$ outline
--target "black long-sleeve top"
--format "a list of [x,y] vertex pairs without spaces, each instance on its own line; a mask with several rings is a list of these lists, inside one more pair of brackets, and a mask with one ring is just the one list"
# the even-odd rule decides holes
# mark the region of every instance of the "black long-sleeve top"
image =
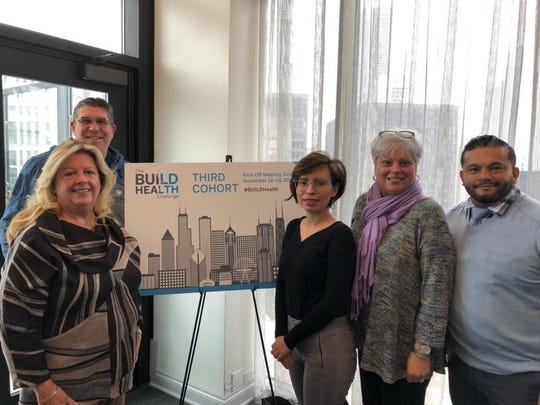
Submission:
[[[285,336],[285,343],[291,349],[306,337],[323,328],[335,318],[348,314],[356,256],[355,240],[349,227],[339,221],[301,241],[300,234],[300,223],[303,218],[296,218],[288,224],[283,240],[283,246],[276,286],[275,316],[276,320],[275,336]],[[288,332],[288,315],[301,321]]]

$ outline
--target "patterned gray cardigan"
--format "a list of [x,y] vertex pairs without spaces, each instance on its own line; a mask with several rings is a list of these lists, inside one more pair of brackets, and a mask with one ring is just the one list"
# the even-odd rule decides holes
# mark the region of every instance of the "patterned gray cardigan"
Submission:
[[50,378],[78,402],[114,398],[130,389],[136,353],[136,332],[140,317],[138,289],[140,282],[140,250],[136,239],[128,235],[110,218],[100,219],[94,232],[60,220],[53,213],[46,213],[16,238],[9,250],[2,273],[0,288],[0,324],[2,347],[15,386],[22,387],[18,403],[30,404],[37,402],[31,387]]
[[[413,347],[415,340],[432,346],[431,362],[432,370],[439,372],[445,372],[444,345],[448,314],[453,288],[453,282],[456,262],[454,246],[442,208],[432,198],[424,198],[418,202],[395,224],[388,227],[377,251],[374,283],[370,303],[362,308],[358,321],[353,323],[360,360],[360,367],[365,370],[376,373],[387,383],[393,383],[402,378],[406,367],[406,360]],[[357,240],[364,226],[362,214],[368,194],[361,194],[355,205],[351,228]]]

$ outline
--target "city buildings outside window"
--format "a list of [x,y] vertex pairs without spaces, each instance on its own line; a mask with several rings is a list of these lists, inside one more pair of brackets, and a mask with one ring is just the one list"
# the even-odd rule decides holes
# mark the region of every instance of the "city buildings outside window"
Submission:
[[42,152],[49,150],[51,146],[56,145],[67,139],[71,136],[69,123],[73,107],[82,99],[88,97],[99,97],[107,99],[106,93],[5,75],[2,75],[2,95],[4,108],[5,170],[6,201],[25,162],[31,157]]
[[[423,141],[424,153],[418,172],[424,193],[434,198],[447,210],[466,197],[459,180],[459,157],[464,144],[470,139],[481,134],[495,134],[515,147],[521,173],[519,185],[522,191],[540,199],[540,144],[536,110],[540,94],[533,81],[535,47],[536,3],[523,0],[468,2],[445,0],[433,2],[379,0],[358,2],[285,2],[281,0],[269,0],[266,4],[261,43],[265,45],[260,71],[262,87],[259,105],[264,106],[260,114],[259,159],[265,161],[295,160],[311,151],[322,149],[345,162],[348,174],[347,190],[334,209],[340,220],[350,224],[355,199],[372,184],[373,168],[369,145],[380,130],[391,128],[411,129]],[[446,378],[436,374],[427,390],[426,404],[449,404]],[[291,395],[287,375],[277,364],[273,369],[277,393],[287,397]],[[348,398],[350,403],[360,403],[359,382],[355,379]],[[267,343],[272,343],[273,317],[267,320]],[[272,297],[266,295],[263,302],[272,303]]]

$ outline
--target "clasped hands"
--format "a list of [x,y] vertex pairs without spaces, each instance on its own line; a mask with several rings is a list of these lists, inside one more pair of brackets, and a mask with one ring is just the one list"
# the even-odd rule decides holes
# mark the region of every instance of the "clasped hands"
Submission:
[[271,353],[275,359],[277,359],[285,368],[289,369],[292,363],[292,352],[287,346],[284,340],[284,336],[278,336],[275,340],[271,347]]

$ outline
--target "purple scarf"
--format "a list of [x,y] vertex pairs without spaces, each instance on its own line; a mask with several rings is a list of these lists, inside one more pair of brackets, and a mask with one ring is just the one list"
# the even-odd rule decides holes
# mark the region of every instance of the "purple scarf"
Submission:
[[366,204],[363,211],[363,220],[365,225],[357,241],[357,260],[352,292],[352,298],[351,319],[357,320],[362,306],[370,301],[371,291],[374,281],[376,250],[388,226],[394,224],[418,201],[422,198],[422,191],[419,182],[415,181],[411,186],[399,193],[382,197],[379,185],[375,182],[368,191]]

